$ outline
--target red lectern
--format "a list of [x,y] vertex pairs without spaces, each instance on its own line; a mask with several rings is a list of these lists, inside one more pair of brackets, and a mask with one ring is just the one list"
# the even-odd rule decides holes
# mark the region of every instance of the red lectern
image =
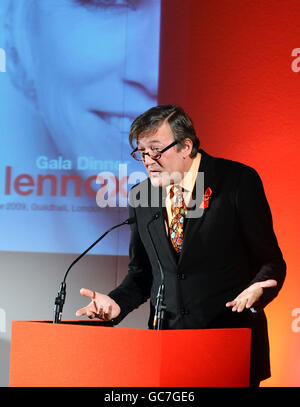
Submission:
[[250,346],[250,329],[226,329],[168,330],[157,331],[142,329],[108,327],[74,324],[55,324],[47,322],[13,321],[12,329],[10,365],[10,386],[27,387],[39,386],[94,387],[160,387],[249,386]]

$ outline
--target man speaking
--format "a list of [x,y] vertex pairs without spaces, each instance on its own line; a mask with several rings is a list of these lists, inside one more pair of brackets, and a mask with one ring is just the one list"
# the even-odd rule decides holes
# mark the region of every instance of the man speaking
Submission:
[[[120,285],[107,295],[86,289],[81,289],[81,294],[90,298],[91,302],[76,312],[77,316],[86,315],[90,318],[99,318],[107,321],[113,319],[117,324],[130,312],[150,298],[149,328],[153,327],[154,308],[161,279],[160,263],[164,273],[166,311],[163,329],[234,328],[251,327],[251,351],[250,386],[258,386],[260,381],[270,377],[269,347],[266,317],[263,308],[276,297],[284,282],[286,271],[286,266],[273,229],[272,217],[260,177],[254,169],[238,162],[212,157],[201,149],[191,120],[181,108],[173,105],[161,105],[150,109],[135,119],[131,126],[129,140],[133,148],[132,157],[143,162],[149,176],[146,180],[132,188],[130,195],[129,215],[137,220],[132,224],[129,251],[130,258],[128,274]],[[203,179],[204,173],[204,185],[199,188]],[[152,199],[155,194],[159,199]]]

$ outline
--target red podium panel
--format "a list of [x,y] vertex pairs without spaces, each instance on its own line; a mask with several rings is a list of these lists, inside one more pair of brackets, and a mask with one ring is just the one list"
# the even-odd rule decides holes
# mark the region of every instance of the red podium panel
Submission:
[[10,367],[10,386],[27,387],[41,386],[46,387],[54,386],[75,387],[160,387],[249,386],[250,349],[250,329],[227,329],[169,330],[156,331],[143,329],[108,327],[74,324],[56,324],[45,322],[13,321],[12,328]]

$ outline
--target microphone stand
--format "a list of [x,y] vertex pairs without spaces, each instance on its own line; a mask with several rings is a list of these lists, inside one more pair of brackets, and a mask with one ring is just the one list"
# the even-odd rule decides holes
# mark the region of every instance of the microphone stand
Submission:
[[54,316],[53,323],[60,323],[62,318],[62,314],[63,308],[65,302],[66,294],[66,278],[71,268],[87,253],[99,242],[109,233],[116,228],[126,224],[131,224],[136,221],[134,217],[132,217],[119,224],[115,225],[109,229],[102,235],[90,246],[71,263],[65,274],[63,281],[60,286],[60,289],[55,299]]
[[153,320],[153,329],[156,330],[162,330],[164,322],[166,306],[164,302],[165,291],[164,276],[163,270],[159,258],[158,254],[151,235],[149,228],[150,224],[155,220],[156,220],[160,217],[160,213],[158,211],[149,222],[148,221],[147,228],[149,234],[152,247],[155,253],[161,276],[161,283],[159,287],[156,299],[154,319]]

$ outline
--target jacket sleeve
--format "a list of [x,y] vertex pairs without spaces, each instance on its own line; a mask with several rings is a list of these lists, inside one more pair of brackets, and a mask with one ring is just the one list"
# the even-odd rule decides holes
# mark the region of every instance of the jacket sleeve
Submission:
[[[131,235],[129,247],[129,259],[128,272],[121,284],[107,295],[114,299],[121,308],[121,313],[113,322],[117,325],[130,312],[143,303],[147,301],[150,296],[152,281],[152,271],[149,259],[139,234],[137,223],[133,223],[131,226]],[[136,217],[135,209],[129,206],[129,217]]]
[[236,204],[237,212],[243,234],[249,254],[257,272],[249,285],[270,279],[274,279],[278,282],[276,287],[265,288],[262,296],[258,304],[258,308],[263,308],[276,297],[283,284],[286,273],[286,264],[284,260],[273,229],[273,223],[270,208],[266,198],[262,182],[258,174],[253,168],[245,167],[242,172],[236,194]]

